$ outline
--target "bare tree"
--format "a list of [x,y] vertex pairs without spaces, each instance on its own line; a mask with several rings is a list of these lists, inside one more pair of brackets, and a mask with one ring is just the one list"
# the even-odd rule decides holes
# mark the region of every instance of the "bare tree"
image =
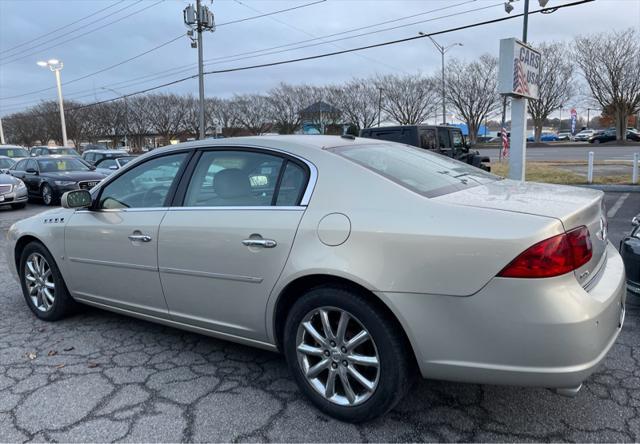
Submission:
[[134,152],[140,152],[144,143],[145,136],[151,134],[151,124],[148,111],[150,99],[148,96],[135,96],[127,100],[128,112],[128,118],[129,138],[134,140],[131,145]]
[[377,78],[375,82],[376,88],[382,89],[382,110],[387,113],[389,117],[402,125],[413,124],[418,124],[426,120],[428,116],[434,113],[438,103],[437,97],[438,91],[433,79],[428,79],[416,74],[403,76],[389,75]]
[[269,118],[274,124],[277,131],[281,134],[292,134],[299,130],[302,123],[301,110],[310,104],[308,88],[304,86],[292,86],[281,82],[278,87],[274,88],[269,91],[266,99],[269,106]]
[[636,29],[630,28],[626,30],[578,37],[575,42],[575,61],[581,69],[593,96],[607,114],[614,116],[616,123],[617,140],[622,141],[626,138],[627,121],[628,117],[640,111],[640,34]]
[[496,58],[485,53],[477,60],[467,63],[454,59],[447,65],[446,81],[447,85],[446,90],[447,100],[467,124],[470,143],[475,143],[477,139],[477,134],[481,124],[489,116],[497,111],[500,103],[500,97],[497,91],[497,75],[498,63]]
[[235,95],[231,104],[236,122],[246,131],[253,135],[261,134],[269,130],[272,125],[269,119],[270,115],[269,110],[269,104],[266,97],[258,94],[246,94],[244,95]]
[[552,112],[562,107],[573,97],[575,90],[573,79],[573,63],[570,59],[566,45],[562,43],[539,44],[537,48],[541,53],[541,64],[539,70],[539,96],[537,100],[528,100],[528,111],[533,122],[535,141],[539,143],[544,123]]
[[148,105],[147,109],[150,125],[153,131],[163,137],[166,143],[179,134],[184,128],[184,121],[187,114],[187,102],[181,97],[174,94],[154,94],[148,96]]
[[378,119],[379,113],[379,90],[371,80],[367,79],[353,79],[343,85],[336,85],[327,88],[328,96],[331,102],[342,111],[344,121],[356,127],[356,131],[373,126]]

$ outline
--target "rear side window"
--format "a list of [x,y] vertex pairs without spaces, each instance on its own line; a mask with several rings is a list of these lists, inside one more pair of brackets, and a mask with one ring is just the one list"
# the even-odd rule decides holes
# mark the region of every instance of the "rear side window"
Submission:
[[405,145],[380,143],[373,145],[358,145],[333,148],[329,150],[374,172],[393,181],[402,186],[426,197],[433,197],[473,187],[500,179],[498,177],[467,164],[424,150]]
[[436,134],[434,129],[421,129],[420,132],[420,147],[425,149],[434,150],[437,148],[437,143]]

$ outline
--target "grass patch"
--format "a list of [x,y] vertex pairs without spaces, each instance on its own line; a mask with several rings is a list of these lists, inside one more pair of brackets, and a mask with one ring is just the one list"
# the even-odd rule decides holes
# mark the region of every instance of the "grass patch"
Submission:
[[[587,165],[583,162],[527,162],[526,167],[526,181],[547,183],[577,185],[587,184],[586,173]],[[631,185],[631,173],[624,175],[600,175],[595,171],[593,181],[594,184],[620,184]],[[495,162],[491,163],[491,172],[502,177],[507,177],[509,170],[509,166],[507,161],[503,162]],[[569,165],[584,167],[585,175],[582,175],[564,168]]]

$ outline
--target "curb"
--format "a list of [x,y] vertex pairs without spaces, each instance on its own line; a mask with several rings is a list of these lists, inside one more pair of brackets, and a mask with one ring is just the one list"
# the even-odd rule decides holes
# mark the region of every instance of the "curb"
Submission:
[[594,189],[600,190],[606,192],[614,192],[635,193],[640,193],[640,185],[609,185],[591,184],[588,185],[577,185],[577,186]]

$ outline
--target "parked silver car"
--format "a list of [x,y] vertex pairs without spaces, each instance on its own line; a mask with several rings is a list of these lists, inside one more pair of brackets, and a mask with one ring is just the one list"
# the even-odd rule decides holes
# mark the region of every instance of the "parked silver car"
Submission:
[[389,411],[408,391],[414,376],[480,383],[543,386],[573,395],[604,358],[621,330],[625,311],[625,275],[621,257],[609,241],[601,191],[503,180],[479,169],[417,148],[386,141],[326,136],[285,136],[206,140],[161,148],[135,159],[91,189],[65,192],[61,207],[18,222],[8,230],[8,262],[19,280],[28,306],[40,320],[60,320],[78,302],[220,338],[284,353],[298,386],[321,410],[342,420],[365,421]]
[[24,183],[19,179],[5,173],[0,173],[0,208],[10,206],[14,209],[24,208],[28,199],[27,194],[27,189]]

